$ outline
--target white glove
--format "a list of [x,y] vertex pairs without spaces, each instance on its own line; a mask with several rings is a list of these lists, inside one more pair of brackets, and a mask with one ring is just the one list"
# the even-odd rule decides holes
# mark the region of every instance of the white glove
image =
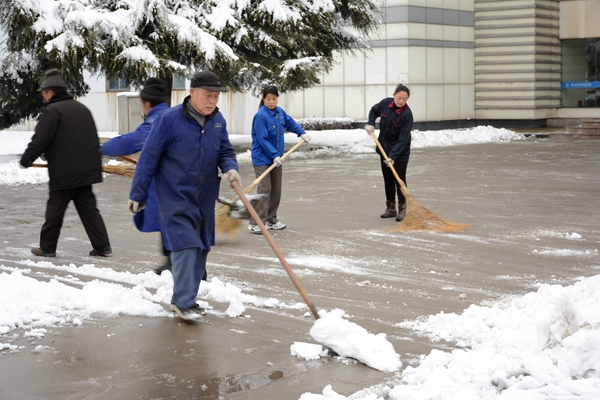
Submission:
[[375,127],[372,125],[368,124],[364,126],[364,128],[367,132],[372,133],[374,133]]
[[394,160],[390,158],[388,158],[383,162],[389,167],[390,167],[394,165]]
[[308,143],[311,141],[311,136],[307,134],[302,134],[301,136],[300,134],[300,139],[301,139]]
[[276,157],[273,161],[273,163],[277,163],[279,168],[281,165],[282,167],[282,165],[284,161],[284,159],[280,158],[282,157],[278,157],[280,156]]
[[230,169],[230,170],[224,173],[223,176],[230,184],[234,181],[241,187],[242,184],[240,175],[239,175],[238,171],[234,169]]
[[145,205],[142,205],[138,202],[134,201],[130,199],[128,202],[128,205],[127,209],[133,214],[135,214],[140,211],[146,208]]

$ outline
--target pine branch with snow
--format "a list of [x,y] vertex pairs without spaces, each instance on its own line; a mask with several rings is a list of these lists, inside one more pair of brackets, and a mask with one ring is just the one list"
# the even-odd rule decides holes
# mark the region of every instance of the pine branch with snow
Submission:
[[[0,37],[3,33],[7,39],[0,42],[0,73],[2,116],[0,129],[39,112],[39,98],[30,92],[48,68],[57,68],[61,70],[71,92],[80,96],[90,90],[84,81],[84,70],[110,79],[121,78],[128,84],[138,86],[152,76],[168,77],[179,74],[189,77],[198,70],[210,70],[218,74],[225,83],[234,90],[259,91],[266,84],[276,84],[282,92],[312,87],[333,65],[334,52],[361,51],[369,47],[365,37],[378,26],[378,7],[375,0],[53,0],[5,0],[0,3]],[[12,107],[8,117],[9,103],[18,103],[17,111]]]

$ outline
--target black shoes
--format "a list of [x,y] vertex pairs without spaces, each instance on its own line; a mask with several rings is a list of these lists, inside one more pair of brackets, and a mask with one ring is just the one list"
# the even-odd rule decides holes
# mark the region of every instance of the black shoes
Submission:
[[46,251],[40,248],[33,248],[35,249],[31,249],[31,253],[37,256],[44,257],[55,257],[57,253],[53,252]]
[[100,256],[105,257],[112,253],[110,246],[108,246],[98,249],[94,249],[91,251],[89,253],[90,256]]

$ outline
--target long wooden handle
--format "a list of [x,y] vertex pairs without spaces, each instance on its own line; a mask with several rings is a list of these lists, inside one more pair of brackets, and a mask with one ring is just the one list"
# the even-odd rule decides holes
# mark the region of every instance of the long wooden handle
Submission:
[[[405,196],[410,193],[404,182],[402,180],[397,173],[393,165],[388,165],[391,169],[400,186],[402,191]],[[388,159],[388,156],[380,143],[375,135],[374,131],[367,131],[372,136],[384,159]]]
[[252,217],[261,230],[261,231],[283,266],[300,294],[310,309],[315,319],[319,319],[319,315],[315,306],[312,302],[298,279],[285,259],[272,237],[269,233],[262,221],[236,181],[230,181],[233,188],[239,196]]
[[137,160],[134,159],[126,156],[118,156],[118,158],[120,158],[125,161],[129,162],[133,164],[137,164]]
[[[249,193],[275,168],[279,166],[279,163],[274,163],[258,177],[247,187],[244,189],[244,193]],[[300,142],[295,145],[289,150],[281,156],[281,160],[285,160],[290,154],[299,148],[302,144],[306,142],[305,140],[301,140]]]

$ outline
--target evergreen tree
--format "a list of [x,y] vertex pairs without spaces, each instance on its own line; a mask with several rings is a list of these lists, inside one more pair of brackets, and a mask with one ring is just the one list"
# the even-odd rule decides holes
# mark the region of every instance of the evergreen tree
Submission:
[[212,70],[233,90],[259,91],[266,84],[276,84],[282,92],[307,88],[319,83],[319,78],[331,69],[335,51],[362,51],[368,47],[366,36],[377,27],[378,0],[3,0],[0,4],[0,30],[7,37],[0,41],[0,130],[40,113],[41,100],[37,90],[41,77],[47,69],[56,68],[61,70],[71,93],[81,97],[90,90],[83,77],[84,70],[110,78],[123,77],[127,84],[139,86],[148,78],[154,76],[170,77],[175,73],[190,77],[197,70]]

